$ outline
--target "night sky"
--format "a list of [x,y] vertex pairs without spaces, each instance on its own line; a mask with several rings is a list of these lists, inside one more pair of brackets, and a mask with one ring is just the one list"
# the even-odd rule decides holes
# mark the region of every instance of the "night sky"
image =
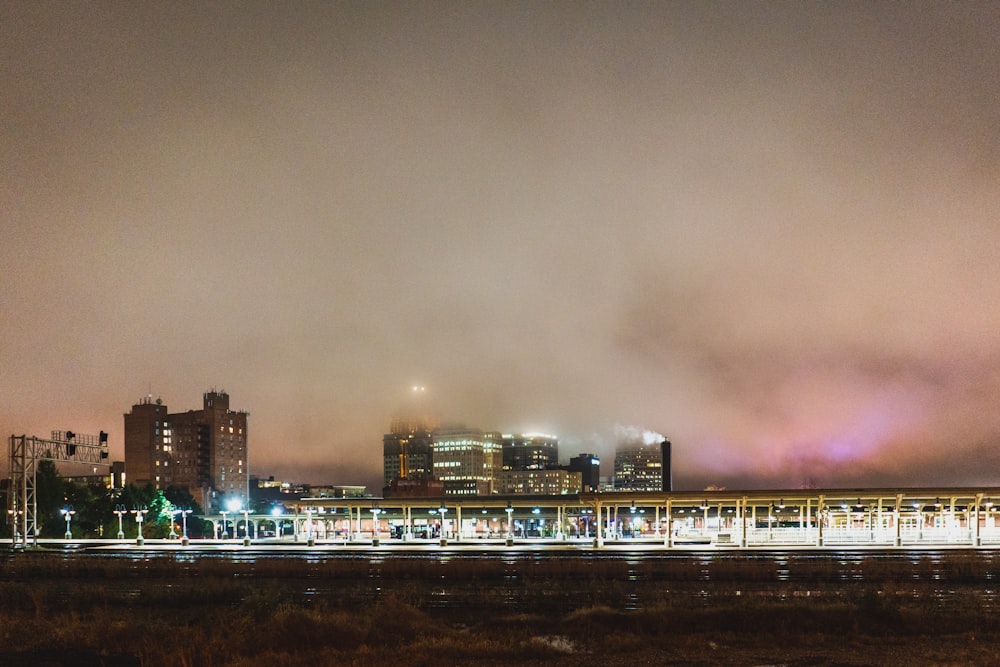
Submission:
[[251,473],[313,483],[381,485],[382,435],[422,384],[422,401],[443,419],[506,432],[539,431],[559,435],[563,459],[585,450],[603,455],[607,475],[619,435],[649,429],[673,440],[675,488],[998,484],[1000,443],[1000,12],[995,3],[379,3],[62,3],[4,1],[0,3],[0,260],[0,432],[46,436],[53,429],[111,433],[112,458],[123,457],[122,414],[150,392],[176,411],[200,408],[204,390],[227,390],[234,408],[249,410]]

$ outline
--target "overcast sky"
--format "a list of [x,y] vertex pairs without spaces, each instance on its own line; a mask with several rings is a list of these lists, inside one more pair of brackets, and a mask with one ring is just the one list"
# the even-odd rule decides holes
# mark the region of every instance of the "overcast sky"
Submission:
[[150,392],[176,411],[200,408],[203,391],[225,389],[235,408],[249,410],[250,472],[305,482],[381,486],[382,438],[415,383],[428,388],[421,399],[443,419],[492,430],[557,433],[563,460],[581,451],[600,453],[610,475],[616,432],[648,428],[674,441],[674,488],[996,484],[1000,462],[1000,13],[994,3],[346,3],[49,3],[0,1],[0,307],[0,431],[45,436],[53,429],[111,433],[112,458],[123,457],[123,413]]

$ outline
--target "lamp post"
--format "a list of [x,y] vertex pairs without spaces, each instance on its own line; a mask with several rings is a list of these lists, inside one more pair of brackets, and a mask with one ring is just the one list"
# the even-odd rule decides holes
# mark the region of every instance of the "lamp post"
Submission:
[[181,542],[183,546],[189,546],[189,538],[187,532],[187,528],[186,521],[187,515],[194,511],[191,509],[184,510],[179,510],[182,517],[182,537]]
[[373,531],[372,546],[380,546],[379,529],[379,515],[384,511],[376,505],[372,507],[370,511],[373,516]]
[[169,539],[174,539],[178,536],[175,530],[175,522],[174,517],[182,511],[174,509],[170,511],[170,526]]
[[447,539],[445,530],[446,522],[446,514],[448,510],[443,504],[438,510],[441,516],[440,540],[439,541],[440,546],[447,546]]
[[20,538],[19,528],[18,527],[18,517],[21,513],[21,510],[9,509],[8,512],[11,518],[12,526],[12,545],[16,545]]
[[315,538],[313,533],[312,508],[308,508],[306,511],[307,515],[307,545],[310,547],[315,546]]
[[512,529],[512,519],[513,507],[509,501],[505,510],[507,517],[507,526],[505,542],[507,547],[513,546],[514,541]]
[[244,540],[243,542],[244,546],[250,546],[251,542],[249,522],[248,516],[249,512],[248,508],[244,508],[241,510],[244,516]]
[[280,505],[276,505],[271,508],[270,513],[273,518],[274,527],[275,527],[274,533],[274,537],[280,539],[282,535],[281,531],[280,518],[282,514],[282,509]]
[[66,522],[66,526],[65,539],[72,539],[72,535],[70,527],[71,518],[75,511],[69,508],[64,508],[59,511],[64,515]]
[[123,525],[122,522],[124,514],[128,513],[124,505],[116,505],[116,510],[115,508],[114,513],[118,516],[119,528],[117,539],[121,540],[124,539]]
[[230,512],[227,510],[220,510],[220,514],[222,517],[222,524],[220,534],[220,539],[224,541],[227,537],[227,529],[226,524],[227,516]]
[[149,511],[144,507],[142,508],[137,508],[131,511],[135,515],[138,526],[137,546],[142,546],[144,543],[144,539],[142,530],[142,526],[145,514]]

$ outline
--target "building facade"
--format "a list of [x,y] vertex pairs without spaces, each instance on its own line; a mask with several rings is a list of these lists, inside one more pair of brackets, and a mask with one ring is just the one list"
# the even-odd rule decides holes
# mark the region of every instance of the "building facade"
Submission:
[[578,472],[581,476],[581,492],[595,492],[599,490],[600,486],[600,459],[594,454],[584,453],[572,458],[566,468],[569,472]]
[[422,481],[433,478],[432,457],[431,446],[433,442],[432,431],[436,426],[436,422],[426,418],[416,419],[397,418],[392,422],[389,433],[383,436],[384,485],[388,489],[394,480]]
[[539,470],[557,467],[559,463],[558,446],[558,440],[556,436],[540,434],[519,434],[515,435],[506,434],[502,435],[502,457],[504,470]]
[[496,484],[500,495],[558,495],[577,494],[581,492],[581,473],[562,469],[501,470],[498,474]]
[[495,492],[495,475],[499,471],[501,459],[500,434],[457,426],[440,428],[433,432],[432,455],[433,478],[442,481],[445,495],[488,495]]
[[133,406],[131,412],[124,415],[127,482],[139,485],[150,484],[159,489],[171,486],[186,488],[205,509],[220,507],[231,498],[245,505],[249,502],[249,484],[247,412],[231,410],[228,393],[213,390],[203,394],[203,409],[171,414],[161,400],[148,396]]
[[670,441],[646,443],[641,442],[620,443],[616,449],[614,465],[614,490],[619,491],[670,491]]

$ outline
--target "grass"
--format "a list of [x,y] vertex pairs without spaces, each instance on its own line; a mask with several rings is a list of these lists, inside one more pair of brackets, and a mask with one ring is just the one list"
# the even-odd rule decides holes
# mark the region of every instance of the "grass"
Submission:
[[[91,664],[220,666],[293,665],[585,664],[599,659],[607,665],[622,657],[662,662],[689,652],[687,662],[708,654],[705,664],[739,664],[740,651],[748,654],[748,665],[776,651],[845,651],[848,637],[862,655],[873,655],[895,642],[912,657],[911,664],[990,664],[1000,631],[990,593],[998,563],[991,552],[968,551],[924,559],[863,557],[845,564],[833,558],[789,557],[783,579],[773,558],[738,554],[712,560],[706,566],[697,556],[642,560],[629,564],[617,558],[470,558],[429,559],[386,556],[376,563],[366,556],[310,560],[263,556],[253,562],[157,557],[140,561],[32,551],[0,559],[0,665],[37,664]],[[959,642],[959,662],[922,662],[939,647]],[[712,646],[724,647],[726,659],[711,658]]]

